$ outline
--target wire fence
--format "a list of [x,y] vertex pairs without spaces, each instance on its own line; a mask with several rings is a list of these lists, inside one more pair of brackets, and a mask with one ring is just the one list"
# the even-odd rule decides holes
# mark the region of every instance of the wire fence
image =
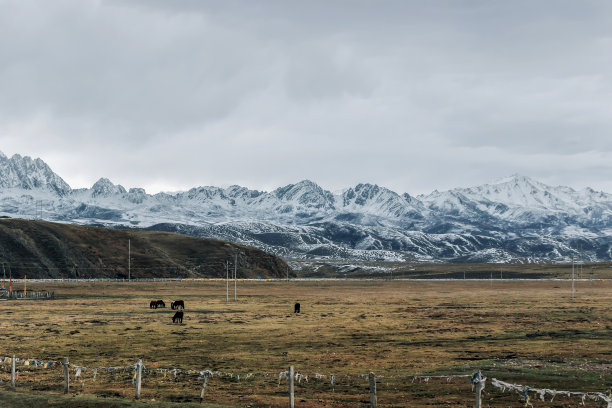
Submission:
[[[74,364],[65,359],[61,361],[6,356],[0,358],[0,364],[5,375],[10,371],[10,388],[15,389],[20,385],[30,383],[32,390],[49,390],[60,387],[62,376],[64,380],[64,392],[68,393],[71,388],[82,391],[86,388],[102,395],[105,389],[117,396],[126,397],[132,392],[135,399],[140,397],[142,382],[146,381],[146,387],[157,394],[170,395],[179,391],[190,396],[181,400],[197,399],[197,390],[201,401],[217,402],[207,396],[206,391],[212,379],[226,383],[246,383],[253,394],[256,387],[262,387],[262,394],[277,398],[288,398],[292,408],[296,390],[304,395],[306,392],[333,395],[338,392],[337,398],[348,402],[350,393],[359,393],[352,399],[357,403],[362,403],[369,389],[369,406],[376,408],[380,397],[375,384],[383,385],[384,395],[390,396],[401,384],[405,385],[435,386],[436,392],[446,384],[451,384],[458,393],[463,396],[463,404],[473,405],[478,408],[482,407],[482,394],[487,384],[487,378],[479,371],[472,374],[431,375],[401,373],[383,374],[366,373],[348,374],[296,371],[293,366],[278,372],[229,372],[220,370],[155,367],[144,364],[140,361],[130,365],[100,366]],[[612,392],[589,392],[558,390],[513,383],[491,377],[489,389],[500,394],[511,394],[523,407],[533,407],[536,401],[542,406],[587,406],[588,401],[597,404],[592,406],[612,408]],[[561,398],[568,405],[558,405]]]
[[0,300],[35,300],[54,299],[54,291],[15,291],[1,290],[0,288]]

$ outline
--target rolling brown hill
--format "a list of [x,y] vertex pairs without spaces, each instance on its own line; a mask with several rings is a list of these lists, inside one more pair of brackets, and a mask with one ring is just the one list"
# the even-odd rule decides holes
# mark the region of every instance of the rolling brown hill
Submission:
[[[226,277],[225,264],[229,260],[231,272],[237,254],[237,277],[242,278],[252,278],[285,277],[289,266],[276,256],[254,248],[214,239],[196,238],[173,233],[130,229],[113,229],[90,226],[81,226],[20,219],[2,218],[0,222],[0,258],[8,278],[10,272],[14,278],[21,278],[26,275],[30,278],[128,278],[128,240],[131,248],[130,269],[131,278],[202,278]],[[295,276],[290,269],[290,275]]]

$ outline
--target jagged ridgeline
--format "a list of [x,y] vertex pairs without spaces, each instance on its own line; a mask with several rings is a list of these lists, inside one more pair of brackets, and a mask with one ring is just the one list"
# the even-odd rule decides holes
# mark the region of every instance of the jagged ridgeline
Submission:
[[178,234],[165,232],[72,225],[47,222],[5,218],[0,220],[0,260],[3,264],[7,279],[11,273],[13,278],[63,278],[128,278],[128,241],[130,248],[130,278],[220,278],[226,276],[226,262],[230,261],[230,267],[233,272],[233,263],[237,258],[237,277],[242,278],[286,277],[288,269],[291,276],[295,275],[282,259],[258,249],[214,239],[196,238]]
[[0,153],[0,214],[16,218],[37,219],[82,225],[96,225],[108,227],[134,227],[223,240],[254,247],[287,259],[343,259],[351,261],[497,263],[537,263],[582,261],[605,262],[612,260],[612,195],[587,188],[578,191],[568,187],[547,185],[517,174],[488,184],[415,196],[400,194],[381,186],[365,183],[332,193],[311,181],[305,180],[266,192],[234,185],[228,187],[200,186],[182,192],[149,194],[142,188],[134,187],[127,189],[103,177],[90,187],[73,189],[42,160],[16,155],[10,158]]

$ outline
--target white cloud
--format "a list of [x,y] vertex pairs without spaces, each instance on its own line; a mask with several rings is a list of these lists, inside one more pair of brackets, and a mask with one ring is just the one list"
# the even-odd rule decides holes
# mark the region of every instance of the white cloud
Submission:
[[240,184],[265,190],[307,178],[333,190],[361,182],[377,183],[410,194],[485,182],[517,172],[552,183],[612,190],[604,175],[610,173],[612,145],[611,75],[612,11],[608,2],[529,1],[505,2],[474,1],[296,2],[104,1],[0,2],[0,151],[44,158],[72,187],[89,186],[102,176],[128,187],[142,186],[151,191],[184,189],[192,186]]

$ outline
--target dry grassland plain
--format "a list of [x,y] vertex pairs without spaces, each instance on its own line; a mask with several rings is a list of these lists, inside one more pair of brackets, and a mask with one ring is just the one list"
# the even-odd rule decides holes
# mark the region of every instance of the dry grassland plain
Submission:
[[[63,397],[62,367],[44,368],[18,366],[17,390],[9,391],[9,365],[0,366],[0,403],[40,396],[44,399],[26,403],[32,407],[44,400],[48,406],[91,406],[138,406],[156,401],[157,406],[176,406],[288,407],[287,380],[279,381],[279,374],[293,364],[295,371],[309,376],[296,385],[296,407],[363,407],[369,404],[367,372],[377,374],[378,407],[473,407],[474,395],[466,378],[417,380],[416,375],[472,374],[480,368],[485,376],[513,383],[560,390],[607,392],[612,384],[612,281],[602,280],[576,282],[576,299],[570,299],[571,282],[565,281],[451,281],[366,280],[360,281],[238,281],[238,300],[226,302],[224,281],[120,282],[74,282],[28,283],[28,290],[55,290],[54,301],[0,301],[0,355],[49,360],[68,358],[72,364],[89,367],[120,367],[132,365],[140,358],[145,365],[140,401],[135,401],[132,371],[110,373],[100,369],[94,379],[92,370],[85,370],[75,382],[72,368],[70,395]],[[493,388],[488,381],[483,395],[485,407],[518,407],[524,404],[517,393]],[[210,378],[203,404],[198,404],[202,382],[195,373],[172,375],[161,370],[175,368],[198,371],[206,369],[235,374]],[[530,400],[534,407],[576,407],[581,399],[558,396],[553,401]],[[172,324],[171,300],[184,299],[186,306],[183,324]],[[161,298],[169,306],[165,309],[149,309],[149,302]],[[293,303],[300,301],[303,313],[293,314]],[[600,407],[606,404],[587,400],[586,407]]]

